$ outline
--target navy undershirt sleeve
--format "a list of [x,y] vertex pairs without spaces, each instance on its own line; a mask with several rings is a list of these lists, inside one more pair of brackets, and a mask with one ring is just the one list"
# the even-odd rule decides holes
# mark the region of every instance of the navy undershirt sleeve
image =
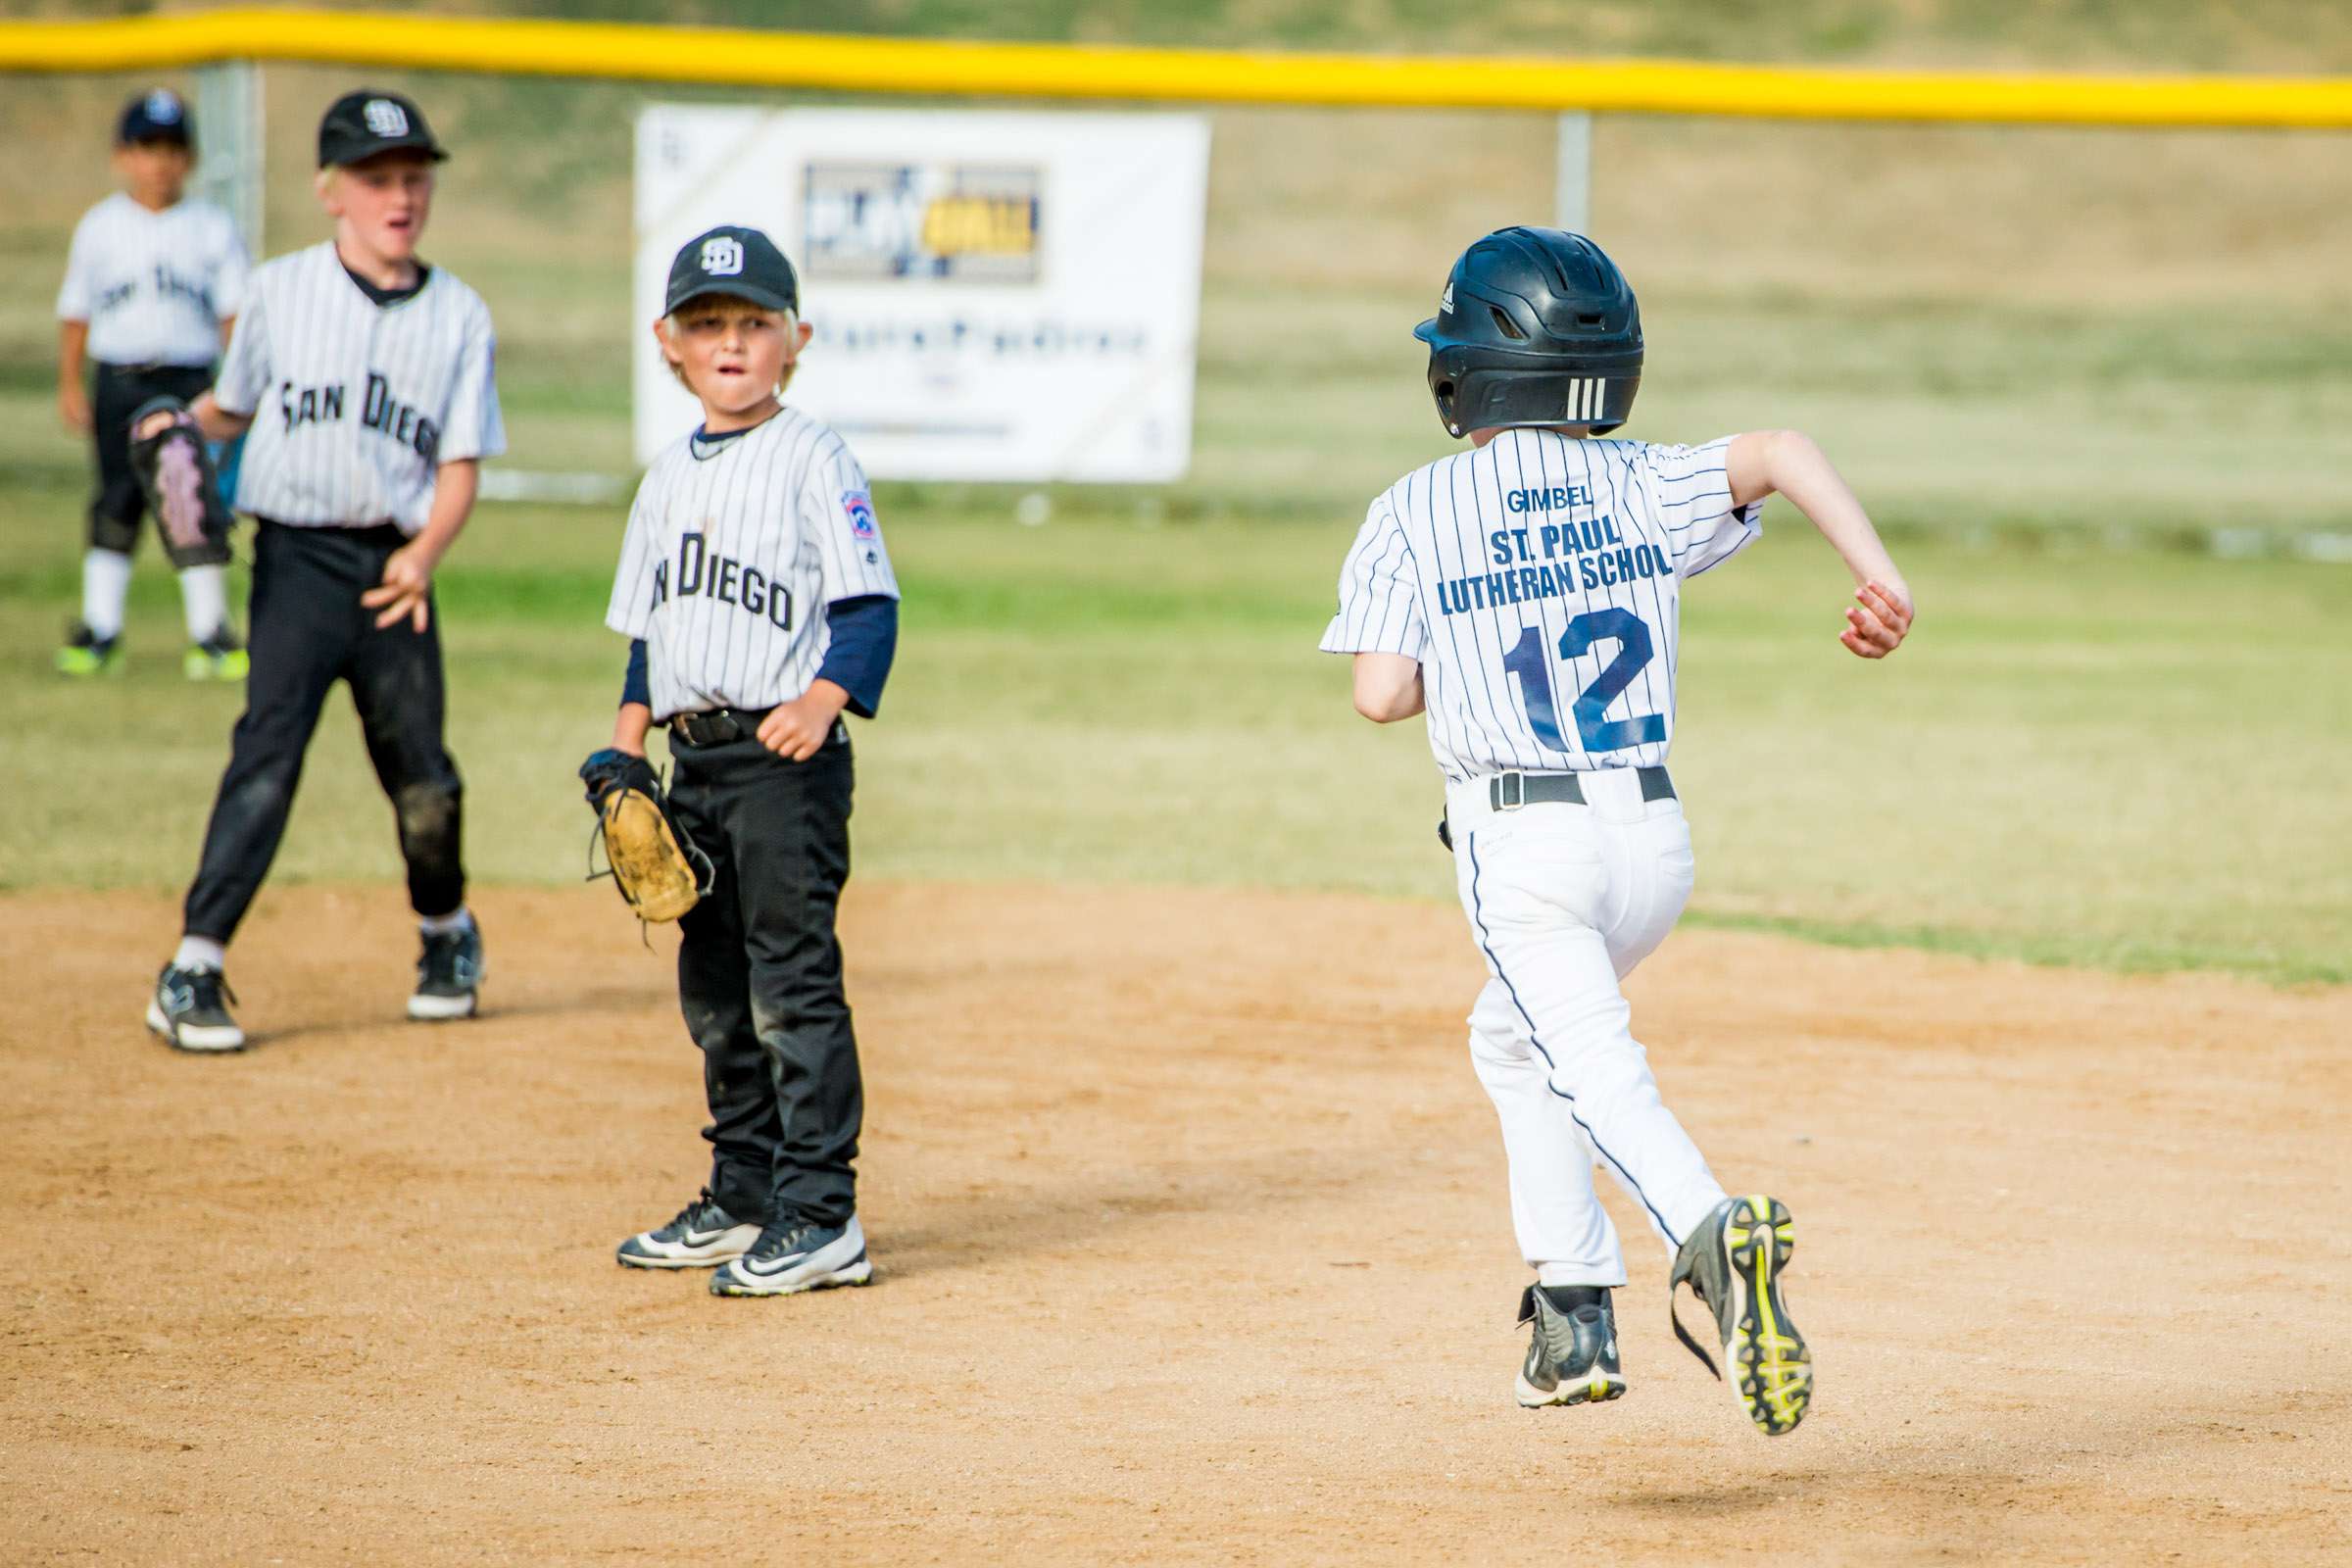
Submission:
[[620,700],[622,706],[634,703],[651,707],[648,665],[647,643],[642,639],[632,638]]
[[835,682],[849,693],[848,710],[861,717],[874,717],[894,659],[899,620],[897,600],[887,595],[865,595],[831,602],[827,608],[830,642],[816,677]]

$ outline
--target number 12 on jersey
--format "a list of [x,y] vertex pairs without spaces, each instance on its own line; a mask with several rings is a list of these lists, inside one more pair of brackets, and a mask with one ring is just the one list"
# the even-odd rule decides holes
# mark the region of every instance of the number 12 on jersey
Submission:
[[[1558,658],[1565,662],[1587,654],[1596,642],[1616,641],[1619,652],[1573,701],[1572,710],[1583,750],[1597,754],[1665,740],[1665,717],[1654,713],[1614,720],[1604,719],[1605,710],[1655,655],[1649,627],[1626,608],[1611,607],[1583,613],[1570,620],[1557,645]],[[1561,752],[1572,751],[1558,725],[1549,666],[1541,627],[1529,626],[1503,659],[1504,667],[1518,678],[1531,726],[1544,746]]]

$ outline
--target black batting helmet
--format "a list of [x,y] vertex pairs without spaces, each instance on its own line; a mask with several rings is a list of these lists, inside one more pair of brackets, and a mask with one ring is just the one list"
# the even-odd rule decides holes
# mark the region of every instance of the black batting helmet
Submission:
[[1461,256],[1449,274],[1436,317],[1417,325],[1414,335],[1431,347],[1428,376],[1441,417],[1452,436],[1487,427],[1580,424],[1605,435],[1627,420],[1639,386],[1644,349],[1636,298],[1622,272],[1598,246],[1584,236],[1558,229],[1513,226],[1482,237]]

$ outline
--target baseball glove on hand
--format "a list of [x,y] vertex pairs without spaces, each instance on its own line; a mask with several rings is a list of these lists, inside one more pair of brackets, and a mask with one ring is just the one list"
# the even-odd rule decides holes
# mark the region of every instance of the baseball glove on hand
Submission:
[[[643,922],[671,921],[685,914],[711,889],[714,867],[674,817],[660,778],[646,759],[608,748],[589,757],[579,770],[587,802],[597,812],[598,822],[590,847],[590,880],[610,874],[624,902]],[[608,869],[595,870],[596,847],[602,841]]]
[[[130,418],[128,456],[133,475],[151,512],[157,518],[174,567],[225,564],[229,559],[228,542],[232,518],[221,499],[219,479],[202,431],[179,399],[160,396],[143,403]],[[156,427],[144,436],[139,432],[153,422]],[[157,416],[171,416],[159,423]]]

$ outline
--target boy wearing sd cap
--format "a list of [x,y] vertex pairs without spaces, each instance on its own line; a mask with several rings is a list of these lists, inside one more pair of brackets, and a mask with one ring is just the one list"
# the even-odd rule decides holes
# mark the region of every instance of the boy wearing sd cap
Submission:
[[[120,669],[124,607],[145,501],[131,469],[129,426],[134,411],[154,396],[193,399],[206,388],[243,299],[249,270],[245,246],[228,215],[211,203],[184,198],[184,186],[195,161],[192,119],[178,95],[159,87],[129,101],[118,120],[114,160],[124,188],[89,210],[75,227],[59,300],[59,411],[68,427],[93,436],[99,484],[89,509],[80,613],[56,657],[56,669],[72,677]],[[157,516],[167,556],[178,573],[189,644],[182,670],[190,680],[242,679],[247,658],[228,621],[225,543]]]
[[478,462],[504,451],[489,311],[473,290],[416,255],[443,152],[415,105],[397,94],[360,90],[334,102],[319,125],[318,194],[336,225],[331,239],[260,268],[216,386],[189,410],[151,416],[139,434],[177,416],[219,440],[249,431],[234,504],[257,519],[248,695],[186,903],[181,946],[158,977],[147,1024],[181,1051],[237,1051],[246,1039],[227,1010],[223,951],[257,893],[283,834],[307,748],[331,686],[348,682],[373,768],[393,807],[423,948],[407,1015],[424,1021],[470,1016],[484,970],[481,938],[464,902],[459,773],[443,743],[445,681],[431,585],[434,570],[466,523],[476,493]]
[[715,1266],[713,1295],[772,1296],[866,1282],[872,1272],[855,1203],[854,1162],[861,1118],[861,1081],[834,919],[848,870],[854,759],[843,711],[872,717],[896,649],[898,592],[861,467],[837,433],[779,400],[808,340],[792,267],[763,232],[728,225],[696,237],[674,259],[656,334],[666,361],[703,407],[703,424],[662,453],[646,473],[629,517],[606,623],[633,641],[612,741],[580,768],[592,804],[612,781],[650,778],[644,740],[656,721],[668,728],[674,814],[711,862],[711,889],[682,920],[678,990],[688,1031],[703,1054],[713,1163],[705,1190],[669,1222],[620,1244],[621,1265],[664,1269]]

